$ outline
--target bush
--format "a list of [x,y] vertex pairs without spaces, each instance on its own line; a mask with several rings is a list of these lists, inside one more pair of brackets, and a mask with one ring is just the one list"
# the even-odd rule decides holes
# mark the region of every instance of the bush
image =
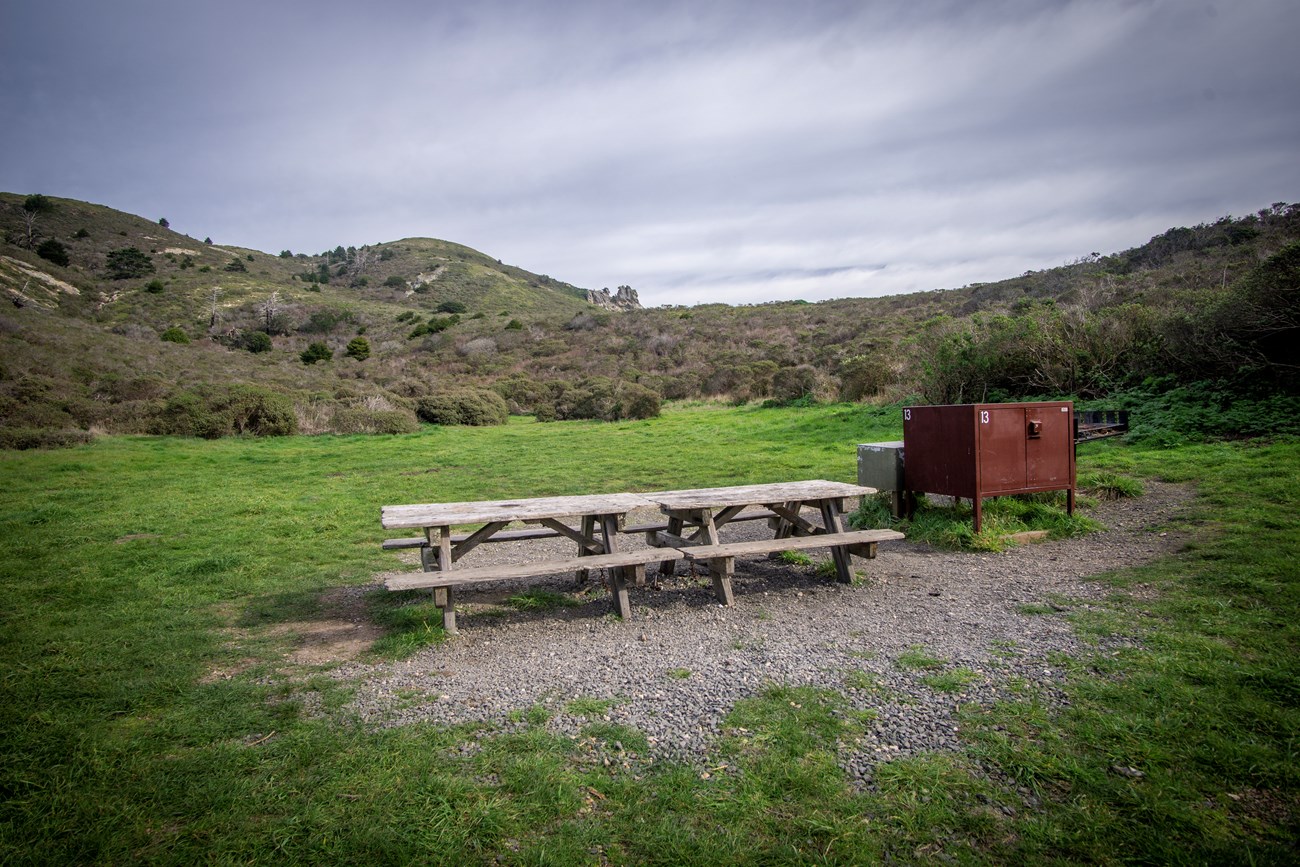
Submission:
[[399,275],[391,275],[384,280],[383,285],[384,287],[393,288],[405,288],[407,284],[405,279]]
[[21,450],[66,447],[87,444],[93,440],[93,435],[86,431],[78,430],[55,430],[24,428],[0,428],[0,449]]
[[357,336],[348,343],[344,354],[359,361],[368,358],[371,352],[371,348],[368,340],[362,336]]
[[225,386],[206,385],[174,392],[167,400],[153,426],[152,433],[203,437],[209,439],[238,434],[261,436],[291,435],[298,429],[292,402],[287,396],[254,386],[236,384]]
[[229,272],[246,272],[247,268],[243,261],[237,258],[233,258],[224,266],[223,270]]
[[781,404],[790,404],[796,401],[812,402],[816,383],[816,371],[808,364],[792,367],[785,367],[777,370],[773,377],[772,389],[774,402]]
[[619,389],[619,417],[625,419],[639,419],[658,418],[661,413],[661,398],[658,393],[644,386],[634,383],[623,383]]
[[437,312],[453,314],[463,314],[467,312],[467,306],[462,302],[451,300],[440,302],[436,309]]
[[273,347],[270,335],[261,331],[249,330],[241,333],[238,343],[243,349],[256,354],[270,351]]
[[524,326],[522,322],[518,319],[511,319],[505,327],[505,330],[523,330]]
[[136,278],[146,276],[155,272],[155,268],[150,257],[135,247],[129,247],[110,251],[106,256],[106,274],[109,279],[118,280]]
[[332,360],[333,352],[326,343],[318,341],[312,343],[300,354],[300,358],[304,364],[311,365],[318,361],[328,361]]
[[36,251],[37,255],[44,259],[62,267],[67,267],[70,261],[66,247],[59,241],[51,239],[43,242],[37,246]]
[[609,421],[658,417],[661,411],[661,396],[655,391],[639,384],[617,382],[605,377],[588,377],[576,383],[555,380],[545,383],[550,393],[549,399],[537,399],[534,411],[539,421],[587,419]]
[[154,279],[144,286],[144,290],[149,293],[154,294],[159,294],[165,291],[165,286],[162,281],[158,279]]
[[391,435],[412,433],[419,430],[419,424],[412,412],[394,409],[388,410],[374,410],[360,405],[336,409],[330,427],[334,432],[342,434],[374,434]]
[[497,393],[488,389],[465,388],[445,392],[422,398],[416,404],[416,414],[421,420],[432,424],[480,426],[501,425],[507,422],[508,410],[504,399]]
[[162,341],[180,344],[189,344],[190,340],[185,331],[179,327],[174,326],[163,331],[160,336]]
[[304,333],[328,334],[340,325],[354,321],[354,315],[352,311],[344,308],[332,308],[326,307],[311,311],[307,321],[297,329]]

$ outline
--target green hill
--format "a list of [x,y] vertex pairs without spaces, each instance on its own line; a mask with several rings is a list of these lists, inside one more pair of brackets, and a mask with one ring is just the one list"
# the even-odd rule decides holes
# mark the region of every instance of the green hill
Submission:
[[[1050,394],[1097,398],[1149,382],[1226,381],[1231,388],[1294,390],[1297,370],[1300,206],[1279,203],[1252,215],[1171,229],[1138,247],[992,283],[882,298],[608,312],[585,302],[585,291],[448,241],[415,238],[315,254],[269,253],[196,240],[150,220],[74,200],[0,194],[0,291],[13,303],[0,314],[0,425],[10,446],[79,439],[88,431],[206,433],[257,432],[256,425],[216,423],[234,416],[294,417],[298,431],[377,432],[411,428],[420,401],[466,387],[493,388],[514,410],[551,418],[606,416],[649,391],[667,399],[780,400],[802,399],[968,401]],[[329,362],[305,364],[302,353],[311,345]],[[367,351],[345,355],[359,336]]]

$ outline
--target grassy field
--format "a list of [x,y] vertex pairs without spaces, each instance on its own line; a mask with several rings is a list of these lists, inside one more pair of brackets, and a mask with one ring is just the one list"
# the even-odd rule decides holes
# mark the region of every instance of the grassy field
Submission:
[[[304,861],[335,863],[868,863],[881,860],[1287,863],[1296,841],[1300,680],[1297,676],[1300,443],[1214,444],[1161,451],[1102,444],[1080,448],[1081,470],[1196,482],[1201,492],[1192,548],[1178,558],[1112,577],[1116,593],[1104,614],[1065,613],[1085,635],[1116,631],[1143,639],[1119,658],[1072,660],[1068,709],[1051,713],[1028,692],[1023,702],[968,711],[969,750],[961,754],[925,756],[881,766],[875,792],[852,791],[835,763],[836,744],[866,722],[841,712],[842,695],[778,686],[733,708],[731,721],[751,734],[720,742],[716,774],[669,766],[590,760],[615,742],[641,756],[643,736],[594,721],[583,741],[554,737],[537,707],[512,732],[424,726],[373,732],[345,717],[346,688],[304,669],[295,679],[277,675],[285,639],[230,642],[229,629],[291,621],[312,613],[328,588],[363,583],[394,560],[378,551],[381,504],[855,476],[854,443],[898,438],[897,410],[835,406],[804,409],[686,407],[653,421],[611,424],[518,422],[496,429],[429,429],[409,436],[199,440],[121,437],[58,452],[0,452],[0,581],[6,601],[0,640],[4,701],[0,703],[0,863],[228,863]],[[228,680],[205,675],[236,664],[248,671]],[[1137,585],[1158,587],[1160,595],[1128,592]]]

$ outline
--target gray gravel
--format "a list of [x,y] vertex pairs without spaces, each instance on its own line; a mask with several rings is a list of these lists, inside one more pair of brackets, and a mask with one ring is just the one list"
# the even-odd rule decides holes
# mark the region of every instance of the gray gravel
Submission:
[[[458,595],[459,636],[400,662],[378,665],[346,664],[332,673],[356,686],[351,709],[371,725],[398,726],[417,722],[517,724],[519,713],[539,704],[550,712],[549,729],[574,736],[592,721],[565,709],[579,696],[612,701],[603,719],[646,733],[655,757],[702,763],[719,733],[722,719],[739,700],[758,694],[770,683],[842,690],[853,708],[877,714],[864,740],[843,750],[844,768],[857,779],[868,779],[875,762],[925,751],[959,748],[956,707],[970,703],[988,704],[1028,685],[1044,700],[1061,702],[1059,656],[1098,650],[1079,641],[1067,620],[1068,612],[1100,603],[1110,591],[1089,576],[1138,564],[1177,551],[1184,538],[1164,529],[1192,500],[1191,488],[1148,481],[1144,497],[1099,504],[1090,514],[1109,529],[1075,539],[1031,544],[1000,554],[954,553],[909,542],[881,544],[878,559],[853,561],[865,579],[856,586],[840,585],[808,569],[761,558],[736,560],[734,608],[718,606],[706,576],[679,574],[654,588],[631,589],[634,619],[624,623],[611,615],[609,596],[596,585],[579,607],[532,613],[504,610],[496,603],[525,586],[575,590],[572,575],[494,586]],[[922,681],[929,674],[958,668],[971,680],[957,692],[935,690]],[[929,671],[898,665],[899,656],[917,648],[944,661],[943,668]],[[479,547],[466,564],[520,555],[504,544]],[[761,521],[730,527],[723,538],[758,538],[767,530]],[[1101,652],[1113,652],[1125,639],[1103,641]],[[554,553],[569,553],[557,540]]]

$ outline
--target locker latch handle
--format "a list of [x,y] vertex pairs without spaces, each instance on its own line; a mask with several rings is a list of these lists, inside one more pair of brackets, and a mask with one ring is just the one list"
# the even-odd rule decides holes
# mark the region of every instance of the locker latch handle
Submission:
[[1042,432],[1042,422],[1039,420],[1030,420],[1028,423],[1028,428],[1027,435],[1029,439],[1041,438]]

